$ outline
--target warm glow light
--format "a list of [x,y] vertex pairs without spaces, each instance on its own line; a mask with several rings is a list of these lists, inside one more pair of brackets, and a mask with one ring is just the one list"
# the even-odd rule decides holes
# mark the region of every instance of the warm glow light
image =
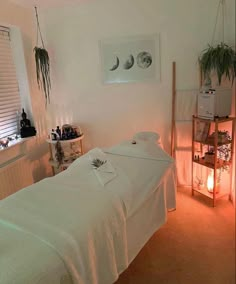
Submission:
[[[207,178],[207,190],[211,193],[213,193],[214,189],[214,171],[211,171]],[[217,180],[215,187],[215,193],[218,193],[219,191],[219,183]]]
[[214,179],[213,172],[211,172],[209,176],[208,174],[207,183],[207,188],[209,192],[213,192],[214,184]]

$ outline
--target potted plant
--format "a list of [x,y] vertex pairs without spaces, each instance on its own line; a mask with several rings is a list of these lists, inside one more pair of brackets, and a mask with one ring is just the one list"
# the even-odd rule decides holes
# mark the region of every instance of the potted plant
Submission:
[[217,76],[219,86],[220,85],[221,85],[223,75],[224,76],[225,76],[233,83],[234,78],[236,75],[236,53],[234,49],[223,42],[215,46],[211,45],[210,45],[204,50],[203,51],[199,58],[199,63],[201,71],[205,80],[205,81],[209,81],[211,79],[212,73],[213,72],[215,72]]
[[[231,141],[232,139],[229,133],[229,131],[223,130],[225,131],[218,130],[218,143],[227,143]],[[214,131],[212,134],[208,136],[207,140],[210,141],[214,141],[216,135]]]
[[[234,79],[236,75],[236,53],[234,48],[228,45],[224,41],[224,22],[225,0],[219,0],[219,1],[213,34],[211,45],[210,43],[207,48],[203,50],[199,57],[199,62],[201,73],[202,73],[205,85],[211,86],[212,77],[216,74],[218,81],[218,85],[221,85],[223,77],[227,79],[233,83]],[[219,43],[215,45],[213,44],[216,30],[217,23],[219,19],[220,10],[221,12],[222,19],[222,39]]]
[[221,143],[226,143],[231,141],[232,139],[229,133],[229,131],[220,131],[219,129],[218,134],[218,142]]
[[208,163],[214,165],[215,154],[213,150],[209,150],[208,152],[205,152],[205,157],[204,155],[205,163]]
[[[36,16],[37,22],[37,43],[34,49],[35,54],[36,72],[37,77],[37,81],[39,88],[43,89],[44,94],[45,96],[46,104],[47,106],[47,102],[50,102],[50,90],[51,86],[50,75],[50,62],[48,53],[46,49],[45,48],[41,32],[38,18],[37,7],[35,7]],[[41,47],[37,46],[38,44],[38,32],[40,35],[41,42],[42,46]]]

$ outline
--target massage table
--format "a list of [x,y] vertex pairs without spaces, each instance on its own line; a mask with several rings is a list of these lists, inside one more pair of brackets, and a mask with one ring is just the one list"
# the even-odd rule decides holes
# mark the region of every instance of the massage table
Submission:
[[[155,231],[159,229],[167,220],[168,210],[175,209],[176,205],[176,181],[175,162],[162,148],[159,144],[136,137],[136,141],[130,140],[124,141],[117,145],[106,149],[95,148],[85,154],[72,163],[68,169],[53,177],[48,178],[23,189],[12,195],[0,201],[0,284],[70,284],[74,283],[83,284],[113,284],[122,272],[126,269]],[[93,168],[92,161],[97,158],[106,162],[97,169]]]

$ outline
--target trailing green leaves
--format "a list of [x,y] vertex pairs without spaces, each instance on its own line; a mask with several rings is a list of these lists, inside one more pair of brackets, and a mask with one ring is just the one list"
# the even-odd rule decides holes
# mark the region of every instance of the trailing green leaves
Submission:
[[234,79],[236,75],[236,52],[230,47],[226,44],[222,42],[215,47],[211,45],[209,45],[207,49],[204,50],[199,58],[199,62],[201,70],[203,73],[204,78],[206,78],[210,77],[211,71],[215,71],[217,75],[219,85],[220,85],[222,80],[222,76],[224,75],[233,83]]
[[36,72],[37,77],[37,81],[39,88],[43,89],[45,97],[46,103],[47,105],[47,102],[50,102],[50,90],[51,86],[50,75],[50,63],[49,56],[47,50],[43,48],[35,47],[34,50],[35,54]]

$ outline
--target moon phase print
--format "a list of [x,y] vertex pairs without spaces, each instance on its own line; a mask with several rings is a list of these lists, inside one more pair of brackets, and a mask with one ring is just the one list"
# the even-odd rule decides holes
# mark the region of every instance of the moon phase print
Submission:
[[123,67],[126,71],[127,70],[131,69],[134,65],[134,57],[131,53],[131,55],[129,55],[127,59],[126,59],[124,64]]
[[100,41],[101,67],[102,79],[104,83],[123,83],[134,82],[153,81],[160,82],[160,58],[159,35],[147,35],[145,36],[134,36],[119,38],[105,39]]
[[137,65],[141,68],[145,69],[149,68],[149,67],[152,63],[152,57],[150,53],[143,51],[144,52],[140,52],[137,57]]
[[116,60],[114,64],[109,70],[111,71],[115,71],[119,66],[119,59],[116,55]]

